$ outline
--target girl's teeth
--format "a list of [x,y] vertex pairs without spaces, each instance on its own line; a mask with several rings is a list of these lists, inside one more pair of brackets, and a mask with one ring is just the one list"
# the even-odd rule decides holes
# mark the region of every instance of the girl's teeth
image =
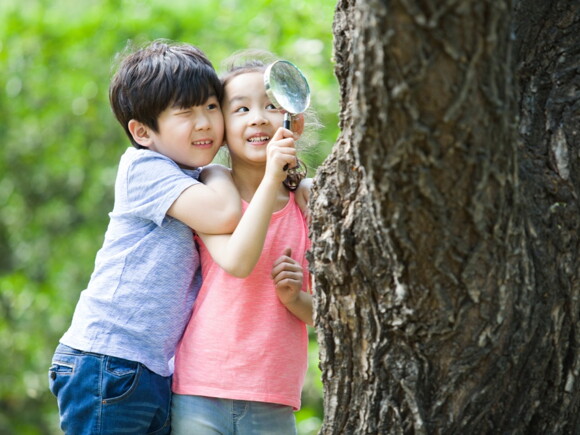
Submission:
[[254,137],[249,139],[250,142],[261,142],[269,140],[269,137],[263,136],[265,137]]

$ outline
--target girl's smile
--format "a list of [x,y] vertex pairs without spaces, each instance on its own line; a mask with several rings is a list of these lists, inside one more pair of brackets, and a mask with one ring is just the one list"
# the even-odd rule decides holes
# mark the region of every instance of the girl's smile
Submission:
[[271,138],[271,136],[261,133],[256,133],[248,138],[247,141],[248,142],[252,145],[256,146],[267,145]]

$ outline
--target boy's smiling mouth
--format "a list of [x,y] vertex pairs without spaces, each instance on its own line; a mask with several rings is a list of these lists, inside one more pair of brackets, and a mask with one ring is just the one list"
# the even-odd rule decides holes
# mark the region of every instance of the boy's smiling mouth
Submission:
[[209,139],[202,139],[204,140],[193,141],[192,144],[193,146],[201,148],[210,148],[213,144],[213,140]]

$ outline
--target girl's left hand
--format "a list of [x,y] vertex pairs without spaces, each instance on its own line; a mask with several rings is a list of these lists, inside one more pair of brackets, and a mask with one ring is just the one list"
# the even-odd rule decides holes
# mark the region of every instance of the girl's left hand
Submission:
[[303,271],[301,265],[295,260],[291,258],[291,248],[286,248],[282,256],[277,259],[273,265],[272,274],[277,295],[281,302],[287,307],[297,302],[302,291],[303,279]]

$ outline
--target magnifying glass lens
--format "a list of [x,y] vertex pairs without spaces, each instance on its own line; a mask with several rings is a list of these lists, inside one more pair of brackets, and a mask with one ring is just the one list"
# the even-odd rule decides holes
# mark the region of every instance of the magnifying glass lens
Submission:
[[287,61],[277,61],[270,66],[266,72],[265,77],[266,88],[267,92],[274,104],[292,114],[296,114],[304,112],[310,104],[310,91],[308,83],[306,79],[299,69],[293,64]]

